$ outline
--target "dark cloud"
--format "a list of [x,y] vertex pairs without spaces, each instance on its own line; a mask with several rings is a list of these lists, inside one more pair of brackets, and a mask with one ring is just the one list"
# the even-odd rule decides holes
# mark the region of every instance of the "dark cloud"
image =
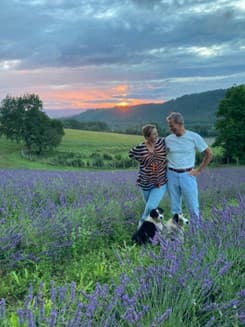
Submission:
[[[229,0],[128,0],[124,1],[110,0],[2,0],[0,6],[0,69],[32,70],[69,67],[75,76],[74,70],[79,70],[83,67],[86,71],[85,76],[90,82],[98,80],[102,81],[141,81],[164,80],[178,77],[211,76],[241,73],[245,71],[244,57],[245,53],[245,8],[239,5],[243,1]],[[149,96],[159,97],[161,93],[161,87],[155,87],[146,91]],[[141,92],[133,94],[136,98],[141,96]]]
[[[167,60],[178,47],[195,46],[210,46],[220,43],[243,40],[245,36],[245,20],[237,17],[236,11],[229,6],[225,8],[220,8],[212,12],[202,13],[185,12],[177,14],[173,13],[163,17],[161,12],[156,12],[153,16],[149,16],[148,10],[138,11],[137,6],[151,7],[155,5],[172,10],[177,7],[190,6],[194,3],[199,5],[210,1],[175,1],[127,1],[125,6],[116,1],[103,1],[99,2],[91,1],[55,1],[51,2],[45,1],[26,1],[22,2],[5,1],[1,4],[2,10],[0,25],[0,36],[1,42],[0,59],[18,59],[23,60],[22,67],[53,66],[68,66],[112,64],[133,64],[152,61],[156,59],[150,50],[165,48],[165,52],[161,54],[161,58]],[[9,27],[4,29],[4,25]]]

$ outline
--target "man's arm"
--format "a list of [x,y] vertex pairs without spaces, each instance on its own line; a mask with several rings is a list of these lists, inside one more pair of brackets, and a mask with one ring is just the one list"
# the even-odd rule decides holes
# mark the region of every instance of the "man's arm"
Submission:
[[209,163],[212,159],[213,155],[212,151],[209,147],[205,150],[204,151],[204,157],[199,167],[195,169],[193,169],[188,173],[193,176],[198,176],[201,172],[201,171],[205,169],[205,168]]

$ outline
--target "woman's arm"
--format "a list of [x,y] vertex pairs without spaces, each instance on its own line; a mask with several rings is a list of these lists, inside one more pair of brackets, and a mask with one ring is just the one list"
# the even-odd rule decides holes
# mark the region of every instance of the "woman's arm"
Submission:
[[143,151],[143,147],[142,145],[138,145],[134,147],[130,150],[128,156],[129,154],[129,158],[134,159],[138,161],[140,161],[142,159]]

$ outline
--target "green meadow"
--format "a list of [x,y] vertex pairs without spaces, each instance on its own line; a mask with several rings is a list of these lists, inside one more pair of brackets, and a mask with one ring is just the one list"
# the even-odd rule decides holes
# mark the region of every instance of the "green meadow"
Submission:
[[[127,158],[128,151],[133,145],[141,142],[143,137],[139,136],[112,133],[96,132],[91,131],[73,130],[66,129],[65,134],[60,145],[56,150],[41,157],[31,156],[24,156],[22,152],[23,145],[12,142],[4,137],[0,137],[0,168],[17,168],[40,169],[65,169],[66,167],[70,168],[84,168],[87,166],[87,162],[92,162],[92,159],[101,158],[108,156],[109,160],[114,160],[116,155],[119,158]],[[73,165],[73,161],[77,158],[81,160],[86,160],[86,165],[83,166],[79,165]]]
[[[128,158],[128,152],[131,147],[143,141],[143,136],[134,135],[111,133],[77,130],[65,129],[65,134],[59,147],[51,153],[47,153],[41,157],[27,155],[22,152],[23,145],[12,142],[4,137],[0,137],[0,168],[16,168],[39,169],[51,170],[56,169],[66,170],[89,169],[105,169],[128,168],[133,168],[137,166],[137,163]],[[207,143],[212,143],[213,139],[207,139]],[[215,149],[215,154],[219,155],[220,151]]]
[[65,135],[61,144],[56,151],[67,152],[78,152],[87,155],[91,154],[93,152],[103,153],[104,152],[108,152],[112,154],[119,154],[127,152],[130,147],[134,144],[136,144],[142,141],[142,137],[135,135],[131,135],[112,133],[98,132],[78,130],[73,130],[65,129]]

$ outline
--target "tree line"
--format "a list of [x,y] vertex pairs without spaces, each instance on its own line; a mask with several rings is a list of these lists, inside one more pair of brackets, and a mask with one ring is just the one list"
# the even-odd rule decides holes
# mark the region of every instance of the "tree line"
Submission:
[[107,131],[111,131],[111,130],[108,124],[104,122],[100,121],[94,121],[82,122],[75,119],[69,118],[62,118],[61,121],[63,125],[64,128],[70,129],[85,130],[98,131],[102,131],[106,132]]

